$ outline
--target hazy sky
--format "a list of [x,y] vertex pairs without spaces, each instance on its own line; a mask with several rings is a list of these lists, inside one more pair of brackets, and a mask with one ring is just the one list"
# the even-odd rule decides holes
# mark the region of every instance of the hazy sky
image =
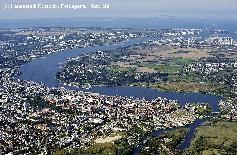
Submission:
[[[135,18],[144,17],[175,16],[184,17],[208,18],[223,19],[237,19],[237,0],[0,0],[0,19],[31,18],[50,18],[73,17],[137,17]],[[81,9],[77,10],[69,9],[14,9],[4,10],[5,3],[6,5],[14,4],[59,4],[57,5],[66,4],[84,4],[88,5],[92,3],[105,4],[110,4],[110,9]]]

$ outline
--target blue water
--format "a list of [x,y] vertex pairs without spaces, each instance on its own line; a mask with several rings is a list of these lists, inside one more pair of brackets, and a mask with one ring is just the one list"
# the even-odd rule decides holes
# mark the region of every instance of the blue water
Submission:
[[[195,129],[198,127],[208,119],[198,119],[192,124],[186,125],[185,128],[190,128],[188,132],[181,143],[178,147],[179,150],[183,150],[189,147],[191,139],[192,139],[195,133]],[[132,153],[132,155],[136,155],[139,154],[140,151],[144,142],[147,138],[146,137],[142,137],[142,139],[141,139],[139,144],[135,147]],[[152,135],[156,136],[157,137],[161,135],[161,134],[165,132],[174,130],[182,128],[183,128],[185,127],[179,127],[175,128],[172,128],[157,130],[152,133]]]
[[131,87],[121,86],[111,87],[99,86],[95,86],[97,87],[92,87],[90,90],[90,92],[96,92],[107,95],[112,95],[127,96],[131,96],[135,98],[141,98],[145,97],[147,100],[151,100],[157,97],[168,98],[166,99],[174,100],[178,100],[181,105],[185,105],[185,103],[197,102],[202,103],[209,103],[211,106],[213,110],[213,111],[218,112],[219,110],[217,103],[221,98],[213,95],[197,93],[186,93],[171,91],[161,91],[148,88],[140,87]]
[[46,85],[50,87],[57,86],[61,86],[55,78],[55,74],[59,71],[59,63],[65,62],[68,58],[76,57],[77,56],[83,53],[94,52],[101,50],[109,50],[119,48],[121,48],[132,45],[136,43],[142,43],[142,42],[150,40],[151,39],[144,38],[140,39],[134,39],[130,41],[126,42],[126,44],[116,44],[105,46],[88,47],[84,48],[77,48],[61,51],[63,52],[53,53],[50,54],[45,57],[39,58],[35,60],[25,64],[18,70],[24,74],[15,77],[17,78],[27,80],[31,80],[37,82],[42,82]]
[[[28,63],[22,65],[19,71],[23,74],[15,76],[15,78],[26,80],[30,80],[36,82],[40,82],[44,83],[47,87],[63,86],[63,85],[58,82],[55,78],[55,74],[59,71],[59,63],[65,62],[68,58],[75,57],[83,53],[94,52],[100,50],[108,50],[112,49],[121,48],[145,41],[150,39],[137,39],[129,41],[125,44],[117,44],[105,46],[101,46],[82,48],[66,50],[61,52],[49,54],[44,58],[39,58],[32,61]],[[196,102],[209,103],[215,113],[219,111],[218,105],[218,101],[223,98],[216,96],[208,94],[194,93],[186,93],[170,91],[163,91],[140,87],[133,87],[117,86],[113,87],[99,86],[95,86],[90,89],[86,91],[94,92],[106,95],[112,95],[125,96],[137,98],[141,98],[145,97],[147,100],[151,100],[157,97],[160,97],[174,100],[178,100],[181,105],[184,105],[185,103]],[[190,130],[181,144],[179,149],[183,149],[188,147],[191,138],[193,137],[195,130],[204,120],[197,120],[192,124],[187,126]],[[175,128],[171,129],[168,129],[156,131],[154,134],[158,136],[161,132],[169,130],[174,130]],[[83,89],[71,86],[64,86],[64,87],[68,89],[79,90]],[[133,153],[139,152],[140,147],[136,147]]]

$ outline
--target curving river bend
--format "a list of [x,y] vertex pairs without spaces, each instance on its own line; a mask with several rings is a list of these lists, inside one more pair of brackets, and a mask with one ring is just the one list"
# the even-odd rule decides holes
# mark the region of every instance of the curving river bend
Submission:
[[[22,74],[15,76],[15,78],[25,80],[30,80],[36,82],[43,82],[46,86],[51,87],[57,86],[75,90],[84,90],[77,87],[69,86],[65,86],[59,83],[55,78],[56,73],[59,71],[59,64],[65,62],[69,58],[75,57],[83,53],[94,52],[100,50],[108,50],[130,46],[137,43],[141,43],[152,39],[143,38],[144,39],[135,39],[122,44],[116,44],[104,46],[89,47],[83,48],[79,48],[71,49],[56,53],[53,53],[41,58],[38,58],[32,61],[21,66],[19,70]],[[185,93],[170,91],[163,91],[146,88],[140,87],[125,87],[121,86],[117,87],[115,86],[111,87],[101,86],[95,86],[90,89],[86,91],[99,93],[105,95],[109,95],[128,96],[128,97],[132,96],[136,98],[141,98],[145,97],[148,100],[155,99],[153,98],[160,97],[174,100],[178,100],[182,106],[183,104],[190,102],[204,102],[209,103],[213,110],[213,112],[219,112],[218,101],[223,98],[216,96],[208,94],[194,93]],[[206,120],[196,120],[193,124],[185,126],[190,129],[188,133],[185,137],[184,140],[179,147],[179,149],[184,149],[188,147],[197,127]],[[152,133],[158,136],[165,131],[174,130],[175,128],[171,129],[167,129],[155,131],[156,132]],[[138,154],[141,148],[141,145],[139,145],[134,149],[133,154]]]

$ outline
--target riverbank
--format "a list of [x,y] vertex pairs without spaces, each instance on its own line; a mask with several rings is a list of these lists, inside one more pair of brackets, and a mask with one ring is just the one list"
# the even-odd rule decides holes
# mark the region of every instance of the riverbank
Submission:
[[214,91],[218,89],[218,87],[207,84],[195,82],[188,82],[190,83],[184,82],[162,82],[160,83],[134,83],[129,85],[129,86],[144,87],[153,89],[157,90],[166,91],[173,91],[185,93],[198,93],[214,95],[221,96],[221,94],[218,94]]

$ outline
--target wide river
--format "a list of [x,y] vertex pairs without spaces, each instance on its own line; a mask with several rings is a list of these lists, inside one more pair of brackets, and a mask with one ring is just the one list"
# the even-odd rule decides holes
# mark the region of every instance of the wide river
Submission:
[[[126,47],[137,43],[141,43],[149,39],[134,39],[125,43],[102,46],[79,48],[70,49],[55,53],[52,53],[41,58],[38,58],[32,61],[21,66],[19,71],[23,74],[15,76],[15,78],[25,80],[30,80],[36,82],[43,82],[46,86],[51,87],[57,86],[75,90],[84,90],[76,87],[69,86],[65,86],[59,83],[55,78],[56,73],[60,70],[59,64],[66,62],[67,58],[75,57],[83,53],[93,52],[97,51],[108,50]],[[178,100],[182,106],[183,104],[190,102],[200,102],[209,103],[215,113],[219,111],[218,105],[218,101],[223,98],[216,96],[208,94],[194,93],[185,93],[170,91],[163,91],[146,88],[140,87],[122,87],[124,86],[118,87],[95,86],[90,89],[86,91],[99,93],[105,95],[112,95],[125,96],[137,98],[141,98],[145,97],[148,100],[155,99],[153,98],[160,97],[174,100]],[[188,147],[197,127],[205,120],[197,120],[192,124],[187,126],[190,130],[181,144],[179,148],[184,149]],[[140,145],[134,149],[134,154],[137,154],[140,150]],[[167,130],[160,130],[153,133],[158,136],[161,133]],[[172,130],[174,129],[167,129]]]

